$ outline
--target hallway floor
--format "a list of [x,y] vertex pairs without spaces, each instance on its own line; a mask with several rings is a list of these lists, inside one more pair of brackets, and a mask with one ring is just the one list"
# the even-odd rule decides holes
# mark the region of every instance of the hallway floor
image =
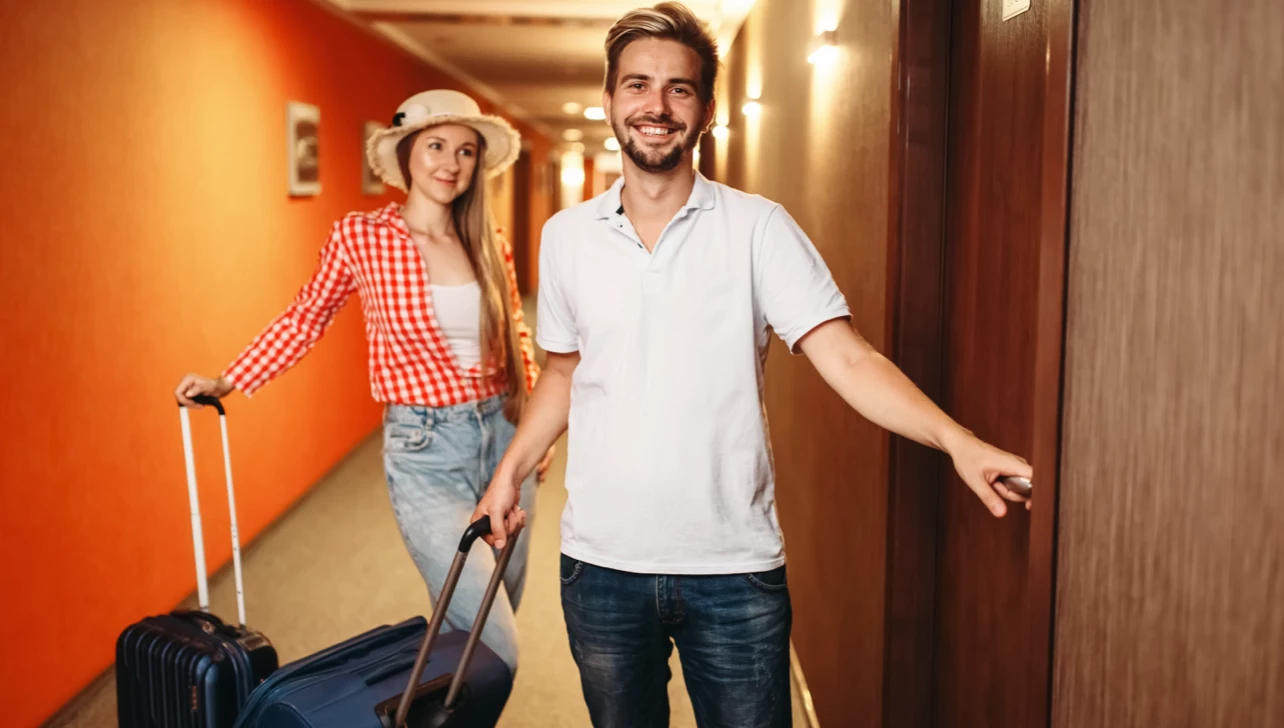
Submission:
[[[403,545],[389,507],[381,462],[381,439],[373,434],[277,523],[243,552],[247,617],[250,625],[268,635],[279,651],[283,665],[377,625],[394,623],[429,610],[426,591]],[[568,645],[560,606],[558,573],[559,521],[566,494],[562,485],[565,446],[559,443],[558,458],[538,495],[526,594],[519,614],[521,665],[511,699],[499,726],[507,728],[564,728],[590,725]],[[103,728],[115,725],[115,685],[109,672],[47,726],[62,728]],[[696,726],[675,651],[670,689],[672,727]],[[230,566],[210,581],[213,612],[235,617],[235,593]],[[796,690],[794,698],[795,726],[807,726]]]

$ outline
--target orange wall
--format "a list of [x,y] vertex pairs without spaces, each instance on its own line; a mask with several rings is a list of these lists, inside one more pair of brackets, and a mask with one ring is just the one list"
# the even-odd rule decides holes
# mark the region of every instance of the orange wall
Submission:
[[[81,0],[57,3],[3,3],[0,14],[6,41],[0,45],[0,236],[0,285],[9,303],[0,323],[5,389],[0,457],[3,464],[0,578],[3,602],[0,698],[6,726],[35,726],[111,664],[115,637],[133,619],[172,608],[194,589],[194,580],[178,419],[170,391],[184,371],[215,374],[281,309],[311,272],[331,221],[351,209],[371,209],[395,197],[371,198],[360,193],[361,122],[387,120],[401,99],[423,88],[453,84],[421,62],[307,0],[253,1]],[[250,402],[237,395],[228,401],[242,535],[251,540],[377,425],[380,411],[369,395],[361,317],[353,300],[310,358]],[[290,99],[321,107],[322,195],[293,201],[286,194],[285,106]],[[210,569],[230,558],[216,419],[204,411],[195,419]]]

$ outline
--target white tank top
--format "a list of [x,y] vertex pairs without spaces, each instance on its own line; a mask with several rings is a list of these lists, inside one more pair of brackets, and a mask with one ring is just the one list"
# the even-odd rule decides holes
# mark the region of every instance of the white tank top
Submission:
[[461,368],[467,370],[480,363],[480,287],[476,281],[465,284],[451,286],[431,285],[436,320],[441,332],[452,349]]

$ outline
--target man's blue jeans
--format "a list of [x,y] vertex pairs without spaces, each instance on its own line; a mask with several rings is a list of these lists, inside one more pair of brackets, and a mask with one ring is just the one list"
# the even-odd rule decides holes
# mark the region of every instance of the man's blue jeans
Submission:
[[667,685],[671,675],[667,662],[676,643],[698,725],[702,728],[777,728],[791,725],[791,691],[789,671],[791,611],[784,566],[764,573],[703,576],[636,574],[599,567],[561,555],[562,602],[572,653],[580,671],[583,693],[595,728],[666,728],[670,724]]

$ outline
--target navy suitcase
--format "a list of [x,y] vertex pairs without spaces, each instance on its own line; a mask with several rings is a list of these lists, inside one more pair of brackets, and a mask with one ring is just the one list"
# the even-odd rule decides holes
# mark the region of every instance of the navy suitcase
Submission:
[[178,610],[167,614],[149,617],[124,629],[116,643],[117,722],[121,728],[231,728],[255,687],[277,668],[278,658],[274,648],[264,635],[246,628],[242,576],[234,494],[229,457],[225,411],[217,398],[203,397],[197,400],[218,409],[223,439],[237,591],[239,626],[228,625],[210,612],[201,523],[191,439],[190,420],[186,408],[180,407],[187,471],[198,586],[199,611]]
[[495,726],[512,689],[512,676],[506,664],[479,639],[519,533],[512,534],[501,553],[472,629],[438,634],[469,550],[476,539],[489,532],[489,518],[484,518],[467,528],[429,624],[420,616],[394,626],[383,626],[280,668],[256,690],[235,728],[451,728]]

